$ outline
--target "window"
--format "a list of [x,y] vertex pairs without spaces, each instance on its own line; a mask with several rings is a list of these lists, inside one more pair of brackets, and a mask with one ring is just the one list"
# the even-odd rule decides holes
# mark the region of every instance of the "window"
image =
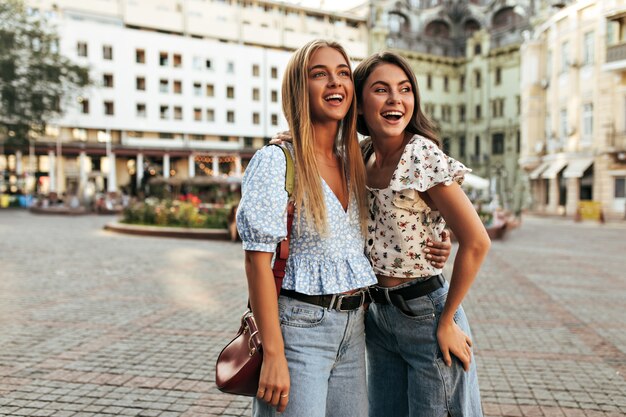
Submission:
[[212,84],[207,84],[206,87],[206,96],[209,97],[214,97],[214,85]]
[[235,123],[235,112],[231,110],[230,109],[227,113],[226,118],[228,123]]
[[522,131],[518,130],[516,132],[516,153],[518,153],[518,155],[521,151],[521,132]]
[[207,109],[206,112],[206,117],[208,122],[213,122],[215,119],[214,110],[212,109]]
[[465,122],[466,116],[466,106],[463,104],[462,104],[458,106],[459,116],[459,121],[461,122]]
[[583,45],[583,65],[587,66],[593,64],[594,60],[594,41],[593,37],[595,32],[589,32],[584,34]]
[[272,79],[277,79],[278,77],[278,71],[277,67],[271,67],[270,71],[270,75]]
[[168,66],[169,61],[167,52],[160,52],[159,55],[159,65],[162,66]]
[[140,118],[144,118],[147,116],[146,105],[147,104],[141,103],[137,103],[136,106],[136,116]]
[[497,118],[503,117],[504,107],[504,98],[498,98],[493,100],[492,101],[492,117]]
[[136,63],[145,64],[145,50],[143,49],[136,49],[135,54],[135,59]]
[[165,79],[161,79],[159,83],[159,91],[162,93],[168,93],[169,91],[169,80]]
[[84,98],[83,97],[80,103],[81,105],[81,113],[84,114],[89,114],[89,100]]
[[271,125],[273,126],[277,126],[278,124],[278,115],[276,114],[271,114]]
[[179,80],[174,80],[173,85],[173,90],[175,94],[182,94],[182,82]]
[[78,42],[77,45],[77,55],[81,57],[87,57],[88,55],[88,47],[86,42]]
[[161,105],[160,108],[160,119],[167,120],[165,119],[169,119],[169,106],[165,105]]
[[226,97],[232,99],[235,97],[235,91],[233,86],[227,86],[226,91]]
[[479,104],[475,106],[475,119],[480,120],[482,118],[481,105]]
[[449,91],[449,78],[448,76],[444,76],[443,81],[444,91],[447,92]]
[[434,117],[435,112],[435,108],[433,104],[427,103],[424,106],[424,110],[425,114],[432,118]]
[[173,66],[177,68],[180,68],[182,65],[182,56],[179,54],[173,54]]
[[252,148],[253,146],[253,138],[251,137],[244,137],[244,147],[247,148]]
[[260,92],[259,88],[253,88],[252,93],[252,100],[255,101],[259,101],[260,99]]
[[569,42],[565,41],[567,42],[563,42],[561,49],[561,73],[564,73],[568,71],[569,63],[570,63],[569,58]]
[[272,90],[271,93],[271,102],[275,102],[274,103],[278,102],[278,94],[277,90]]
[[474,47],[474,55],[480,55],[481,53],[481,46],[480,44],[476,44]]
[[254,112],[252,115],[252,122],[255,126],[256,125],[260,124],[260,114],[258,112]]
[[497,67],[495,70],[495,85],[500,85],[502,82],[502,69],[501,67]]
[[442,105],[442,120],[445,122],[449,122],[451,121],[451,117],[452,109],[450,105]]
[[481,73],[479,70],[475,70],[474,72],[475,86],[478,88],[482,87],[481,86]]
[[428,73],[427,76],[426,85],[427,83],[427,88],[428,90],[432,90],[432,74]]
[[461,158],[464,158],[466,154],[466,143],[465,136],[460,136],[459,139],[459,153]]
[[626,198],[626,177],[616,177],[614,183],[615,185],[614,198]]
[[254,77],[258,77],[260,74],[260,66],[257,64],[253,64],[252,69],[252,76]]
[[492,135],[492,154],[496,155],[500,155],[504,154],[504,134],[502,133],[496,133]]
[[226,68],[227,73],[231,73],[231,74],[235,72],[235,65],[233,61],[229,61],[228,63],[227,61],[227,70]]
[[103,87],[111,88],[114,86],[113,83],[113,75],[111,74],[103,74]]
[[111,101],[105,101],[104,104],[104,111],[105,115],[114,115],[114,103]]
[[193,87],[193,92],[194,96],[201,96],[202,94],[202,87],[200,82],[194,82]]
[[475,136],[474,147],[474,155],[479,156],[480,156],[481,151],[480,140],[480,136]]
[[516,98],[516,114],[519,115],[521,114],[521,96],[517,95]]
[[182,120],[183,118],[183,116],[182,107],[178,106],[174,106],[174,119],[177,120]]
[[145,77],[136,77],[136,90],[143,91],[145,91],[146,87],[146,82]]
[[205,62],[205,68],[209,70],[213,69],[212,68],[212,63],[211,59],[206,59]]
[[593,134],[593,104],[588,103],[583,105],[582,116],[582,142],[588,143],[592,142]]
[[459,92],[464,92],[465,90],[465,75],[461,75],[459,81]]
[[76,128],[72,129],[72,137],[75,139],[84,141],[87,140],[87,133],[86,129],[85,129]]
[[106,60],[112,60],[113,58],[113,50],[112,46],[108,45],[103,45],[103,59]]
[[194,120],[197,121],[201,121],[202,119],[202,110],[199,108],[194,108],[193,113],[194,111]]
[[566,109],[562,109],[560,113],[560,120],[561,124],[560,135],[561,140],[564,141],[568,135],[568,128],[567,111]]

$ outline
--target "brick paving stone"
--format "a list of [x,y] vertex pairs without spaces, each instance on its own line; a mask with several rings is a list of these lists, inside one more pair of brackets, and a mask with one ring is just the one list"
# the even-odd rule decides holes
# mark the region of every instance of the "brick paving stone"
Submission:
[[[235,330],[247,298],[241,246],[228,242],[194,241],[117,235],[101,230],[111,218],[91,216],[73,218],[37,216],[21,211],[0,210],[0,375],[0,416],[51,415],[62,417],[100,416],[250,416],[251,399],[221,394],[214,386],[214,365],[217,354]],[[626,292],[626,228],[624,224],[577,224],[561,219],[527,217],[520,228],[509,233],[503,241],[496,241],[464,305],[472,327],[485,417],[614,417],[626,415],[626,316],[622,313]]]

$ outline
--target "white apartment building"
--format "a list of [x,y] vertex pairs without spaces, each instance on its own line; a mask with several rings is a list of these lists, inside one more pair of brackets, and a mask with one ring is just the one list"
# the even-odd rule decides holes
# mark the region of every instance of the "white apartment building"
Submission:
[[595,201],[600,203],[606,216],[624,217],[626,201],[626,82],[626,0],[586,0],[576,2],[554,13],[536,28],[532,36],[522,47],[522,149],[520,164],[527,172],[530,182],[534,209],[541,212],[575,216],[581,201]]
[[162,176],[165,182],[180,182],[194,178],[201,182],[237,180],[254,152],[276,132],[287,129],[281,106],[282,75],[293,50],[311,39],[326,38],[340,41],[353,59],[361,59],[367,54],[367,29],[365,19],[353,15],[330,13],[272,1],[248,0],[28,0],[31,11],[52,20],[58,26],[61,53],[79,64],[89,66],[93,85],[76,98],[64,104],[65,116],[50,125],[45,135],[38,138],[30,155],[8,149],[0,158],[0,170],[5,172],[5,188],[11,190],[23,185],[25,176],[29,191],[81,194],[87,189],[117,193],[121,186],[133,191],[144,183],[148,176]]

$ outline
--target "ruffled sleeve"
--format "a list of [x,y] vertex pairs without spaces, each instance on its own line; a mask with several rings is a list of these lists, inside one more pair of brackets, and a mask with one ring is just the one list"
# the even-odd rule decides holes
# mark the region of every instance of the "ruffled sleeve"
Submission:
[[284,152],[276,146],[268,146],[259,150],[253,157],[247,167],[242,182],[242,196],[237,213],[237,227],[245,250],[267,252],[274,252],[278,243],[286,237],[286,211],[288,196],[285,190],[285,176],[286,162]]
[[423,192],[439,184],[450,185],[453,181],[462,184],[465,174],[472,171],[458,161],[448,156],[432,141],[420,136],[416,135],[407,144],[398,166],[390,182],[390,186],[393,191],[399,191],[410,189]]

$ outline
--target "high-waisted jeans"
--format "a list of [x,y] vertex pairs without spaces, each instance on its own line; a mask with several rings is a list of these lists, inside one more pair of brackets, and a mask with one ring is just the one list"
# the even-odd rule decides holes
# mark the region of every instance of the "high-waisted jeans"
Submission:
[[[405,301],[413,314],[408,315],[399,310],[396,306],[371,303],[366,316],[366,334],[368,373],[369,417],[446,417],[450,415],[454,417],[481,417],[482,413],[475,361],[473,355],[469,372],[465,372],[460,361],[453,356],[452,367],[447,367],[443,361],[436,334],[440,316],[444,306],[449,287],[446,282],[443,287],[436,290],[427,295]],[[461,329],[471,337],[469,325],[463,309],[459,307],[455,314],[454,319]]]
[[[359,417],[367,415],[367,398],[365,366],[364,313],[362,307],[354,311],[342,312],[331,310],[283,296],[279,297],[279,315],[290,376],[290,391],[289,402],[284,412],[277,415],[287,417]],[[253,404],[253,417],[277,416],[276,409],[255,398]]]

